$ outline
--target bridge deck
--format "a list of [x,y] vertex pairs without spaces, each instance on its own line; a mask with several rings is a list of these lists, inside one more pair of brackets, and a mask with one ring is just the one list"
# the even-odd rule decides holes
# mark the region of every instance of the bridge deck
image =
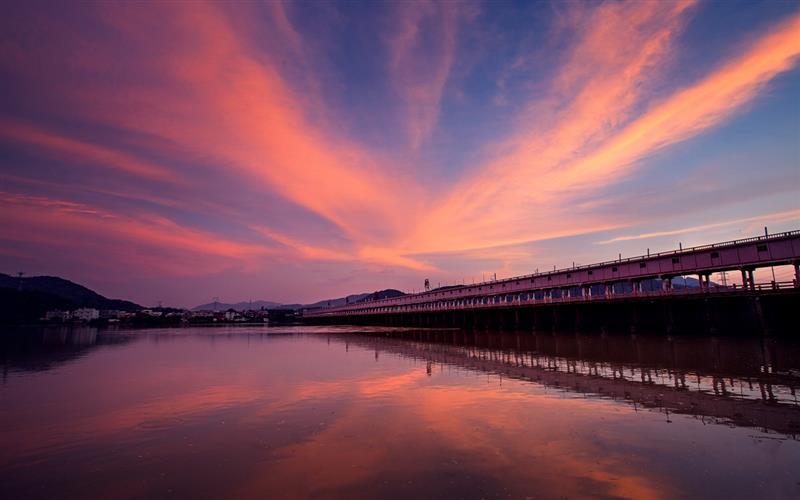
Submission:
[[[539,304],[599,300],[618,300],[632,297],[674,295],[705,293],[740,293],[743,287],[710,286],[709,276],[714,272],[741,270],[745,289],[755,292],[797,286],[800,281],[800,230],[788,232],[689,248],[516,277],[507,279],[426,292],[399,297],[306,311],[305,317],[388,314],[429,310],[440,311],[486,308],[502,306]],[[767,287],[755,284],[752,273],[757,268],[788,264],[795,266],[795,280],[791,282],[771,283]],[[675,289],[671,286],[673,277],[695,274],[699,276],[701,286],[697,289]],[[663,289],[659,291],[642,291],[641,281],[655,278],[662,280]],[[613,285],[630,282],[632,290],[623,292]]]

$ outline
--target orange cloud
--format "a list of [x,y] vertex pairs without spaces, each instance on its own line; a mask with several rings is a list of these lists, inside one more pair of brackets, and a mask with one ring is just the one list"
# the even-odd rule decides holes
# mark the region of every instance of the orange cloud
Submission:
[[750,47],[744,54],[713,72],[698,83],[678,92],[652,109],[625,129],[601,149],[587,158],[575,163],[566,171],[565,180],[579,186],[612,178],[630,169],[632,163],[655,150],[688,138],[716,125],[741,109],[753,99],[764,85],[777,75],[793,68],[800,53],[800,16],[796,16],[776,27]]
[[311,245],[297,239],[263,226],[257,226],[252,228],[254,231],[271,240],[279,243],[292,250],[298,255],[305,259],[339,261],[347,261],[354,260],[355,256],[351,252],[343,251]]
[[[413,212],[419,189],[396,175],[368,151],[322,131],[308,122],[309,115],[324,115],[324,111],[307,108],[312,104],[295,94],[271,62],[255,54],[256,48],[245,43],[245,37],[238,35],[217,7],[209,4],[193,4],[191,9],[171,8],[168,16],[151,13],[146,22],[133,23],[126,13],[113,9],[106,16],[130,37],[145,46],[157,44],[164,31],[178,41],[168,44],[169,50],[160,48],[153,63],[169,80],[154,82],[153,87],[131,88],[129,92],[114,91],[102,97],[114,104],[93,107],[90,112],[111,123],[166,139],[186,150],[226,166],[233,175],[243,175],[262,182],[287,199],[333,222],[358,241],[384,241],[392,238],[407,214]],[[145,107],[148,113],[136,112]],[[119,109],[129,110],[120,116]]]
[[[571,205],[587,193],[595,192],[631,173],[636,161],[658,149],[698,134],[714,126],[744,107],[771,78],[794,67],[800,48],[800,16],[796,16],[772,30],[731,61],[714,71],[697,83],[679,91],[634,119],[633,113],[640,87],[645,84],[650,69],[670,56],[668,48],[684,23],[683,16],[689,4],[647,2],[624,6],[627,15],[618,15],[621,4],[606,4],[595,20],[601,27],[592,27],[575,50],[576,54],[557,80],[567,87],[586,66],[588,58],[597,57],[611,65],[602,70],[599,79],[580,89],[575,100],[566,110],[552,115],[553,128],[542,130],[524,128],[503,147],[512,151],[484,165],[471,177],[458,184],[448,198],[434,207],[430,215],[403,244],[406,252],[437,252],[515,244],[548,237],[568,220],[574,234],[609,227],[624,221],[625,214],[615,223],[575,210]],[[622,29],[621,40],[615,41],[616,28]],[[605,72],[620,76],[606,81]],[[634,46],[634,50],[624,50],[619,44]],[[630,55],[617,61],[615,53]],[[633,19],[632,27],[621,26]],[[552,122],[540,116],[538,122]],[[655,32],[643,27],[654,25]],[[642,56],[638,46],[645,46]]]
[[[558,41],[569,40],[550,88],[540,89],[522,106],[509,136],[485,149],[481,160],[450,188],[426,186],[406,176],[413,169],[398,168],[398,162],[349,139],[329,115],[320,91],[328,80],[315,78],[312,54],[283,4],[270,4],[258,22],[268,23],[268,43],[264,44],[254,23],[214,3],[161,3],[145,10],[132,4],[100,4],[92,7],[120,46],[104,47],[86,33],[62,33],[70,60],[51,59],[77,75],[52,84],[55,91],[90,122],[153,139],[147,146],[163,156],[179,155],[170,168],[109,148],[11,120],[0,121],[0,137],[32,147],[51,157],[75,159],[156,182],[190,183],[193,175],[215,169],[213,178],[252,184],[331,223],[342,232],[336,243],[320,242],[319,235],[284,235],[269,223],[285,214],[264,210],[262,225],[252,228],[267,242],[246,243],[186,227],[150,214],[119,215],[97,207],[58,205],[39,200],[0,216],[9,237],[67,247],[69,224],[86,237],[79,244],[109,239],[175,255],[180,250],[210,261],[219,256],[217,271],[232,262],[253,263],[264,255],[290,256],[304,260],[353,261],[423,272],[437,271],[431,260],[473,255],[503,260],[504,270],[523,258],[508,249],[531,241],[564,237],[626,226],[636,219],[636,213],[620,213],[614,221],[581,202],[634,172],[637,162],[652,152],[704,132],[745,107],[773,77],[796,66],[800,16],[775,27],[697,82],[655,101],[676,56],[675,44],[696,2],[689,0],[675,2],[618,2],[560,7]],[[420,3],[398,7],[396,29],[386,40],[388,72],[407,122],[411,158],[434,132],[442,99],[455,65],[460,26],[468,14],[461,5]],[[42,80],[41,67],[21,48],[3,56],[33,80]],[[111,66],[119,73],[113,87],[102,77]],[[170,196],[147,196],[169,206]],[[135,52],[122,66],[119,53]],[[26,222],[43,231],[19,230]],[[125,259],[134,259],[131,248],[123,248]],[[434,42],[425,44],[427,33],[436,33]],[[188,273],[190,264],[177,262]]]
[[[154,48],[148,71],[164,79],[111,91],[104,88],[77,92],[76,98],[95,102],[86,111],[100,122],[160,138],[192,156],[223,166],[230,175],[258,182],[284,198],[334,223],[355,246],[351,253],[285,237],[276,239],[305,258],[327,260],[362,260],[377,264],[425,270],[431,267],[393,250],[395,241],[412,225],[427,194],[423,187],[402,176],[402,169],[393,169],[391,162],[334,134],[335,126],[325,130],[317,120],[326,115],[318,98],[305,99],[281,74],[278,62],[265,57],[231,23],[219,6],[200,2],[187,9],[171,5],[158,6],[168,12],[144,12],[103,6],[103,18],[139,46]],[[291,53],[302,53],[302,46],[282,8],[275,19]],[[170,43],[160,43],[164,33],[170,33]]]

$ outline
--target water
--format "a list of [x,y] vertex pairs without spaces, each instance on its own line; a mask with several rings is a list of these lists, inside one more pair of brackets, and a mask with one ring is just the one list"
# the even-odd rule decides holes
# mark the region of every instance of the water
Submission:
[[5,331],[2,352],[3,372],[0,388],[0,498],[224,498],[287,497],[382,498],[607,497],[800,498],[800,345],[789,340],[624,336],[497,334],[444,331],[425,332],[330,328],[223,327],[101,332],[91,329],[28,330],[22,338]]

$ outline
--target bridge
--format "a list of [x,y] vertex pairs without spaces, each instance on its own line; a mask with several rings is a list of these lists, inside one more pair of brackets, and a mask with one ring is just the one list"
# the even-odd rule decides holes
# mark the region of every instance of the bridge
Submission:
[[[668,299],[700,299],[730,297],[749,298],[755,313],[746,319],[758,329],[766,325],[760,297],[790,295],[795,306],[800,278],[800,230],[786,232],[657,253],[486,282],[440,289],[398,297],[303,311],[305,320],[410,324],[417,326],[464,326],[470,321],[469,314],[486,316],[486,312],[493,310],[514,311],[514,326],[519,326],[520,312],[539,307],[590,304],[628,303],[649,299],[651,303]],[[789,265],[794,267],[794,280],[783,282],[756,283],[753,272],[760,268]],[[711,283],[710,276],[716,272],[741,272],[742,285],[722,286]],[[699,287],[679,287],[675,277],[697,275]],[[708,324],[717,313],[708,310],[691,312],[692,317],[705,316],[703,322]],[[742,302],[727,300],[724,307],[740,308]],[[643,283],[659,283],[657,290],[646,290]],[[581,316],[580,308],[572,308],[576,315]],[[634,316],[637,311],[627,308]],[[673,311],[665,311],[671,318]],[[554,323],[564,323],[555,318]]]

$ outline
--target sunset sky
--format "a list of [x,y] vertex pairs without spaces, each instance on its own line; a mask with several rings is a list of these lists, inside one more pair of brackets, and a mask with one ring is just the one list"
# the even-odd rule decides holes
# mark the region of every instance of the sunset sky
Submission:
[[225,302],[259,299],[299,303],[386,288],[419,291],[425,278],[443,285],[607,259],[731,239],[800,228],[800,2],[492,2],[118,3],[36,2],[4,3],[0,29],[0,272],[63,276],[111,297],[189,307],[218,297]]

